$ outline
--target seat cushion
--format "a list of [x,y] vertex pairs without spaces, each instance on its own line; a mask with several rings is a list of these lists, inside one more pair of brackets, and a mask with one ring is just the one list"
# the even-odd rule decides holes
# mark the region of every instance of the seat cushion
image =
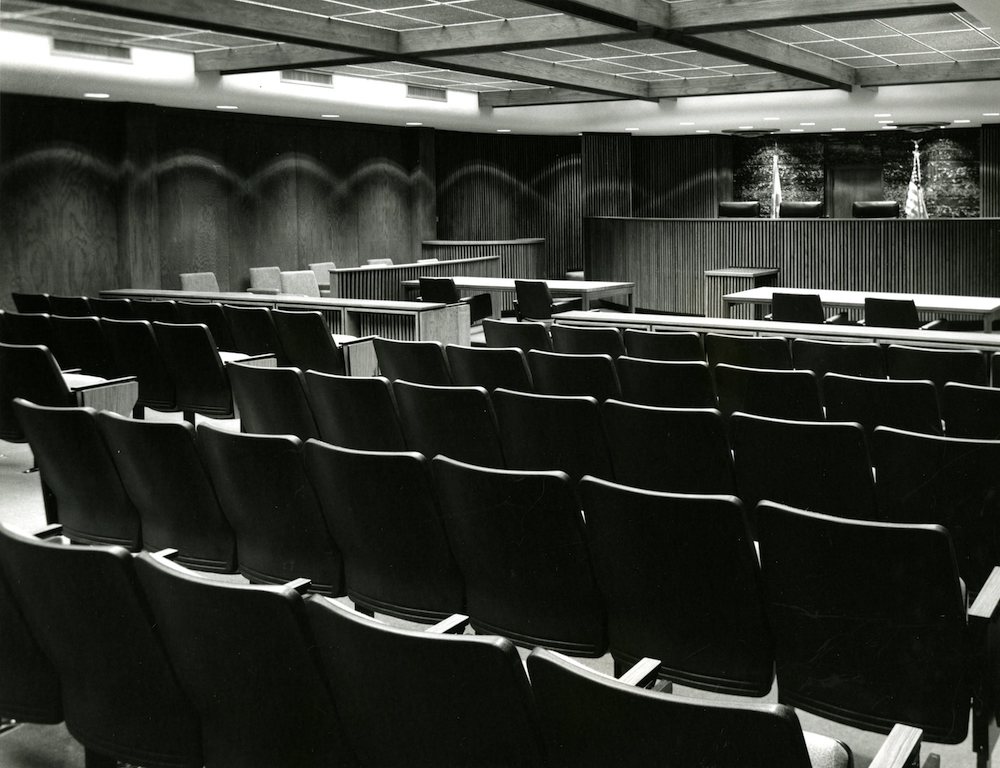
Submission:
[[836,739],[806,731],[803,731],[804,736],[812,768],[850,768],[853,764],[851,752],[846,745]]

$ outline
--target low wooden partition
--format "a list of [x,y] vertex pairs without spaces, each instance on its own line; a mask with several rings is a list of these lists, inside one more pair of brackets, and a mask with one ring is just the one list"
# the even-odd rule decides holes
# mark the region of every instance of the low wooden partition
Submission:
[[[441,240],[423,241],[422,246],[422,257],[443,260],[455,260],[491,256],[499,256],[501,260],[501,268],[500,277],[513,278],[540,279],[545,278],[545,238],[523,238],[512,240],[475,241],[449,241]],[[557,279],[563,275],[555,275]]]
[[778,286],[881,292],[1000,296],[1000,218],[909,220],[814,219],[645,219],[618,217],[588,217],[585,221],[585,261],[588,280],[630,280],[636,282],[635,306],[651,310],[698,314],[704,312],[706,271],[734,267],[779,269]]
[[498,255],[433,262],[421,262],[395,265],[355,267],[330,270],[330,298],[375,300],[380,301],[398,300],[406,298],[401,283],[408,280],[415,280],[422,276],[448,277],[461,275],[479,277],[501,277],[501,260]]
[[553,316],[555,324],[581,326],[610,326],[648,331],[693,331],[701,333],[718,333],[760,336],[784,336],[788,338],[812,338],[833,341],[866,341],[884,344],[897,344],[926,347],[971,348],[987,352],[1000,352],[1000,333],[958,332],[902,329],[853,325],[794,323],[738,318],[723,318],[680,315],[591,311],[570,311]]
[[[453,305],[419,302],[318,298],[281,294],[260,294],[232,292],[190,292],[175,290],[137,289],[115,289],[101,292],[100,296],[139,299],[193,301],[210,301],[231,304],[321,311],[331,333],[367,338],[374,336],[404,340],[429,340],[466,345],[470,343],[469,307],[463,304]],[[354,344],[349,352],[351,365],[349,372],[353,375],[373,375],[375,371],[374,353],[365,348],[366,344]]]

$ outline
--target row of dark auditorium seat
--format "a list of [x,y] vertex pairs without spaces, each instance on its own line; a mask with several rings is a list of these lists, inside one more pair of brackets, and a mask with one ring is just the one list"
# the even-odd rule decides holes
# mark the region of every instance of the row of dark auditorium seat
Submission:
[[[848,768],[850,748],[831,739],[802,733],[793,709],[782,706],[697,701],[644,690],[650,664],[641,664],[617,682],[541,648],[533,650],[524,667],[513,645],[501,638],[444,634],[463,627],[460,616],[424,633],[387,627],[322,598],[302,594],[307,582],[267,588],[210,582],[171,563],[168,554],[129,556],[116,548],[71,546],[0,530],[0,613],[8,640],[0,646],[0,712],[31,722],[65,722],[70,732],[86,746],[88,768],[106,768],[121,760],[154,768],[327,768],[331,766],[589,766],[662,764],[799,768]],[[877,759],[881,768],[900,767],[919,754],[920,730],[896,728]]]
[[[756,510],[762,569],[758,563],[742,506],[734,497],[655,493],[587,477],[576,487],[562,471],[504,471],[474,466],[440,456],[429,463],[419,454],[354,451],[290,437],[230,433],[202,424],[196,433],[186,424],[132,420],[80,409],[53,409],[17,402],[44,475],[59,498],[63,527],[70,540],[96,543],[102,536],[80,524],[79,514],[106,514],[108,497],[86,499],[80,489],[114,481],[99,475],[95,457],[101,455],[138,509],[146,547],[176,546],[187,564],[205,565],[171,529],[182,512],[196,528],[202,515],[193,498],[200,483],[232,530],[238,569],[254,582],[279,583],[297,577],[313,579],[313,591],[349,595],[360,608],[427,622],[462,609],[477,631],[576,654],[601,655],[607,648],[621,665],[647,655],[660,660],[660,676],[710,690],[763,696],[770,688],[777,658],[779,696],[795,704],[854,726],[884,728],[895,715],[893,702],[925,701],[924,680],[956,708],[918,716],[930,740],[962,741],[978,673],[968,671],[966,615],[951,536],[942,528],[849,521],[763,503]],[[879,621],[892,628],[888,637],[865,638],[834,628],[810,600],[836,599],[842,608],[848,579],[864,586],[851,599],[876,599]],[[887,680],[880,657],[865,657],[854,643],[874,642],[906,671],[904,680]],[[926,651],[961,627],[957,643],[931,659]],[[904,582],[928,620],[917,620],[908,599],[892,597]],[[829,632],[826,659],[807,647],[818,631]],[[849,680],[824,692],[815,675]],[[786,595],[793,584],[804,601],[796,613]],[[159,504],[161,519],[148,527],[146,511]],[[803,596],[802,582],[819,589],[819,595]],[[811,667],[804,680],[797,670],[807,656]],[[812,578],[789,565],[819,569]],[[64,498],[87,510],[63,507]],[[203,622],[211,614],[193,607]],[[845,614],[867,610],[860,603]],[[844,663],[857,673],[844,677]]]

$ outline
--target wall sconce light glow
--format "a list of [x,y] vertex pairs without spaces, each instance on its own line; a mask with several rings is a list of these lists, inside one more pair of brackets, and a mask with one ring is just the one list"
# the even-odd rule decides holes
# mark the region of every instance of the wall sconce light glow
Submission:
[[339,118],[341,116],[338,114],[322,114],[321,116],[322,118],[335,119]]
[[232,111],[240,109],[235,105],[217,105],[216,109],[223,110],[227,110]]
[[97,99],[106,99],[110,98],[110,94],[106,93],[93,92],[84,93],[84,98]]

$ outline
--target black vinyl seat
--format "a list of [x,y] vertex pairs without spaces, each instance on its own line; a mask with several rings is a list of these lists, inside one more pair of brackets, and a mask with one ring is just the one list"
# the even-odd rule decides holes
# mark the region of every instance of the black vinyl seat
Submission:
[[1000,388],[953,383],[946,383],[941,391],[941,409],[945,424],[945,433],[951,437],[979,438],[984,439],[1000,439]]
[[319,312],[305,312],[274,309],[270,311],[270,316],[277,333],[278,344],[284,357],[282,364],[296,367],[303,371],[313,370],[333,374],[344,374],[346,370],[343,351],[336,343]]
[[236,570],[236,553],[234,533],[224,515],[196,445],[194,427],[186,422],[162,422],[133,419],[102,411],[96,419],[122,483],[140,516],[144,548],[152,552],[170,548],[177,550],[176,560],[191,569],[229,573]]
[[49,296],[49,313],[53,315],[58,315],[66,317],[81,317],[92,316],[94,313],[90,307],[89,299],[85,296],[58,295],[53,294]]
[[505,464],[494,411],[489,395],[483,387],[431,386],[400,380],[393,383],[393,390],[404,435],[409,449],[430,457],[440,454],[468,463],[484,466],[503,468]]
[[638,488],[679,493],[736,494],[732,454],[724,421],[718,410],[706,408],[666,408],[645,406],[608,399],[601,407],[602,420],[610,452],[614,476],[617,482]]
[[390,382],[383,377],[360,377],[344,376],[307,371],[305,377],[310,404],[321,440],[339,447],[378,451],[406,451],[406,446]]
[[60,677],[65,724],[70,734],[85,747],[87,768],[112,768],[122,761],[151,768],[200,768],[204,765],[199,718],[180,689],[136,576],[133,557],[120,547],[67,545],[21,535],[0,526],[0,565],[33,634]]
[[714,367],[715,384],[720,411],[727,417],[738,411],[765,416],[806,421],[820,421],[825,417],[821,403],[818,381],[811,370],[764,369],[745,367],[720,363]]
[[876,426],[886,426],[931,434],[942,434],[942,425],[936,389],[931,381],[873,379],[829,373],[823,377],[821,385],[827,419],[833,421],[855,421],[863,425],[870,440]]
[[706,361],[706,356],[701,335],[696,332],[675,332],[671,331],[657,332],[626,328],[622,334],[627,353],[630,357],[654,360],[675,361]]
[[41,293],[11,292],[11,296],[18,313],[28,314],[43,313],[47,314],[50,313],[50,307],[49,294]]
[[519,322],[506,322],[498,320],[484,319],[482,324],[487,347],[517,347],[526,353],[530,350],[537,349],[544,351],[552,351],[552,341],[548,329],[543,323],[527,321]]
[[600,768],[613,765],[634,767],[655,765],[708,766],[715,768],[747,768],[751,766],[791,768],[851,768],[852,752],[842,742],[815,734],[804,734],[793,708],[781,705],[708,701],[656,692],[605,676],[549,650],[537,648],[528,656],[527,666],[539,713],[549,764],[555,768]]
[[910,299],[892,299],[872,297],[866,297],[864,303],[864,325],[871,327],[884,327],[929,330],[947,330],[947,321],[940,319],[924,323],[919,318],[914,301]]
[[741,502],[733,496],[685,495],[642,490],[586,477],[578,486],[586,520],[586,534],[595,576],[607,610],[609,650],[615,661],[617,675],[646,656],[659,659],[659,677],[690,686],[740,695],[763,696],[770,691],[773,678],[772,643],[763,608],[756,554]]
[[950,532],[958,560],[959,570],[971,595],[978,593],[995,565],[1000,564],[1000,451],[1000,441],[971,439],[922,434],[884,427],[875,429],[872,451],[877,482],[880,519],[900,523],[930,523],[942,525]]
[[982,351],[970,349],[955,349],[925,348],[891,344],[886,350],[886,362],[888,377],[892,379],[912,379],[929,380],[934,383],[940,396],[946,383],[951,382],[984,386],[990,383],[986,357]]
[[310,579],[312,589],[334,597],[344,594],[341,556],[326,527],[318,500],[306,473],[300,439],[285,435],[252,435],[225,431],[202,422],[197,428],[197,441],[224,513],[235,533],[239,571],[252,582],[275,584],[302,578]]
[[588,395],[600,400],[621,396],[621,387],[613,359],[608,354],[568,354],[531,350],[526,354],[534,389],[538,394],[557,395]]
[[360,610],[386,614],[417,622],[436,622],[464,609],[464,584],[451,553],[439,513],[427,460],[415,452],[374,452],[346,449],[311,440],[303,447],[307,471],[317,494],[328,528],[342,553],[347,594]]
[[745,336],[715,333],[706,333],[704,340],[708,363],[714,367],[720,363],[739,366],[766,369],[792,369],[792,363],[788,340],[784,337],[776,336]]
[[95,316],[66,317],[58,315],[52,315],[49,322],[52,333],[52,351],[62,368],[77,370],[84,374],[102,377],[108,377],[112,372],[109,347],[99,319]]
[[543,280],[515,280],[515,293],[514,308],[516,317],[519,321],[524,320],[547,321],[555,314],[571,310],[581,309],[582,303],[579,298],[554,300],[547,283]]
[[633,403],[655,406],[686,408],[716,407],[717,401],[714,382],[708,364],[703,361],[670,361],[621,356],[615,362],[621,389],[621,399]]
[[759,501],[767,500],[831,515],[874,520],[877,516],[876,493],[872,471],[872,461],[863,429],[857,422],[795,421],[737,413],[730,421],[738,494],[751,512]]
[[183,324],[203,324],[208,328],[219,350],[228,352],[237,351],[227,317],[222,305],[214,302],[195,302],[177,301],[176,306],[176,322]]
[[522,391],[532,391],[532,385],[526,359],[523,351],[516,347],[476,347],[447,344],[445,350],[453,383],[460,386],[480,386],[491,392],[498,388]]
[[583,396],[557,396],[517,392],[499,389],[493,393],[493,403],[498,423],[502,449],[508,468],[528,470],[560,470],[567,473],[575,482],[587,474],[613,480],[610,453],[603,429],[600,410],[595,398]]
[[133,415],[142,418],[145,408],[166,412],[177,410],[177,396],[173,379],[160,351],[159,345],[151,323],[141,320],[123,320],[105,319],[101,321],[110,356],[112,371],[116,376],[133,375],[138,379],[138,397]]
[[131,301],[134,319],[152,322],[173,323],[177,322],[176,300],[155,300],[135,299]]
[[196,414],[214,418],[232,418],[236,416],[230,382],[222,359],[209,329],[204,324],[178,324],[154,322],[153,326],[159,348],[165,365],[175,386],[176,396],[176,409],[183,411],[185,420],[194,423]]
[[241,421],[241,430],[248,433],[265,434],[290,434],[304,440],[320,436],[318,431],[307,396],[304,376],[297,367],[263,367],[243,364],[236,362],[226,368]]
[[780,702],[853,727],[884,733],[896,722],[919,727],[928,741],[959,744],[966,738],[972,713],[973,748],[980,753],[980,765],[988,764],[990,730],[995,730],[996,651],[987,649],[987,624],[996,622],[998,589],[992,587],[968,610],[950,537],[941,526],[894,524],[833,517],[764,502],[757,509],[760,556],[767,615],[775,640],[777,689]]
[[598,656],[606,652],[605,609],[595,583],[588,554],[579,502],[567,474],[556,471],[535,472],[500,470],[473,466],[438,456],[431,462],[444,525],[455,559],[465,580],[467,613],[478,633],[499,634],[525,646],[541,645],[576,655]]
[[270,308],[266,307],[233,305],[227,304],[222,306],[232,334],[235,351],[250,355],[274,354],[279,365],[288,365],[277,334]]
[[845,342],[800,338],[792,339],[792,355],[794,367],[798,369],[812,370],[820,380],[826,373],[834,373],[871,378],[886,378],[884,351],[877,342]]
[[356,765],[329,689],[314,658],[312,635],[306,623],[304,602],[295,585],[263,586],[222,583],[184,570],[161,557],[144,553],[137,559],[136,570],[181,687],[200,716],[205,765],[223,768],[269,768],[294,765],[302,768]]
[[58,519],[67,537],[75,543],[92,544],[116,544],[133,551],[141,549],[142,537],[140,516],[122,483],[111,455],[102,438],[96,418],[97,410],[85,407],[54,407],[38,405],[17,397],[13,403],[17,416],[34,454],[42,480],[55,497]]
[[90,297],[88,301],[93,314],[102,319],[130,320],[134,319],[131,300],[127,298],[110,298]]
[[403,380],[415,383],[444,386],[453,384],[442,344],[436,341],[407,341],[376,337],[373,341],[380,371],[389,381]]
[[465,303],[469,305],[471,325],[493,315],[492,300],[490,293],[482,293],[463,298],[451,277],[436,277],[420,276],[419,281],[420,300],[426,302],[449,304]]
[[568,354],[606,354],[614,358],[626,354],[625,347],[621,332],[616,327],[582,327],[563,325],[553,325],[550,331],[554,352]]
[[788,293],[775,290],[772,294],[772,309],[769,319],[779,322],[793,322],[823,324],[845,324],[850,322],[845,313],[841,313],[827,317],[819,295],[814,293]]
[[361,765],[400,768],[415,766],[513,766],[537,768],[547,764],[542,753],[532,694],[516,648],[507,639],[415,631],[386,626],[331,601],[307,597],[307,611],[321,664]]
[[0,320],[0,341],[7,344],[52,346],[52,332],[49,314],[43,313],[25,313],[5,312]]

